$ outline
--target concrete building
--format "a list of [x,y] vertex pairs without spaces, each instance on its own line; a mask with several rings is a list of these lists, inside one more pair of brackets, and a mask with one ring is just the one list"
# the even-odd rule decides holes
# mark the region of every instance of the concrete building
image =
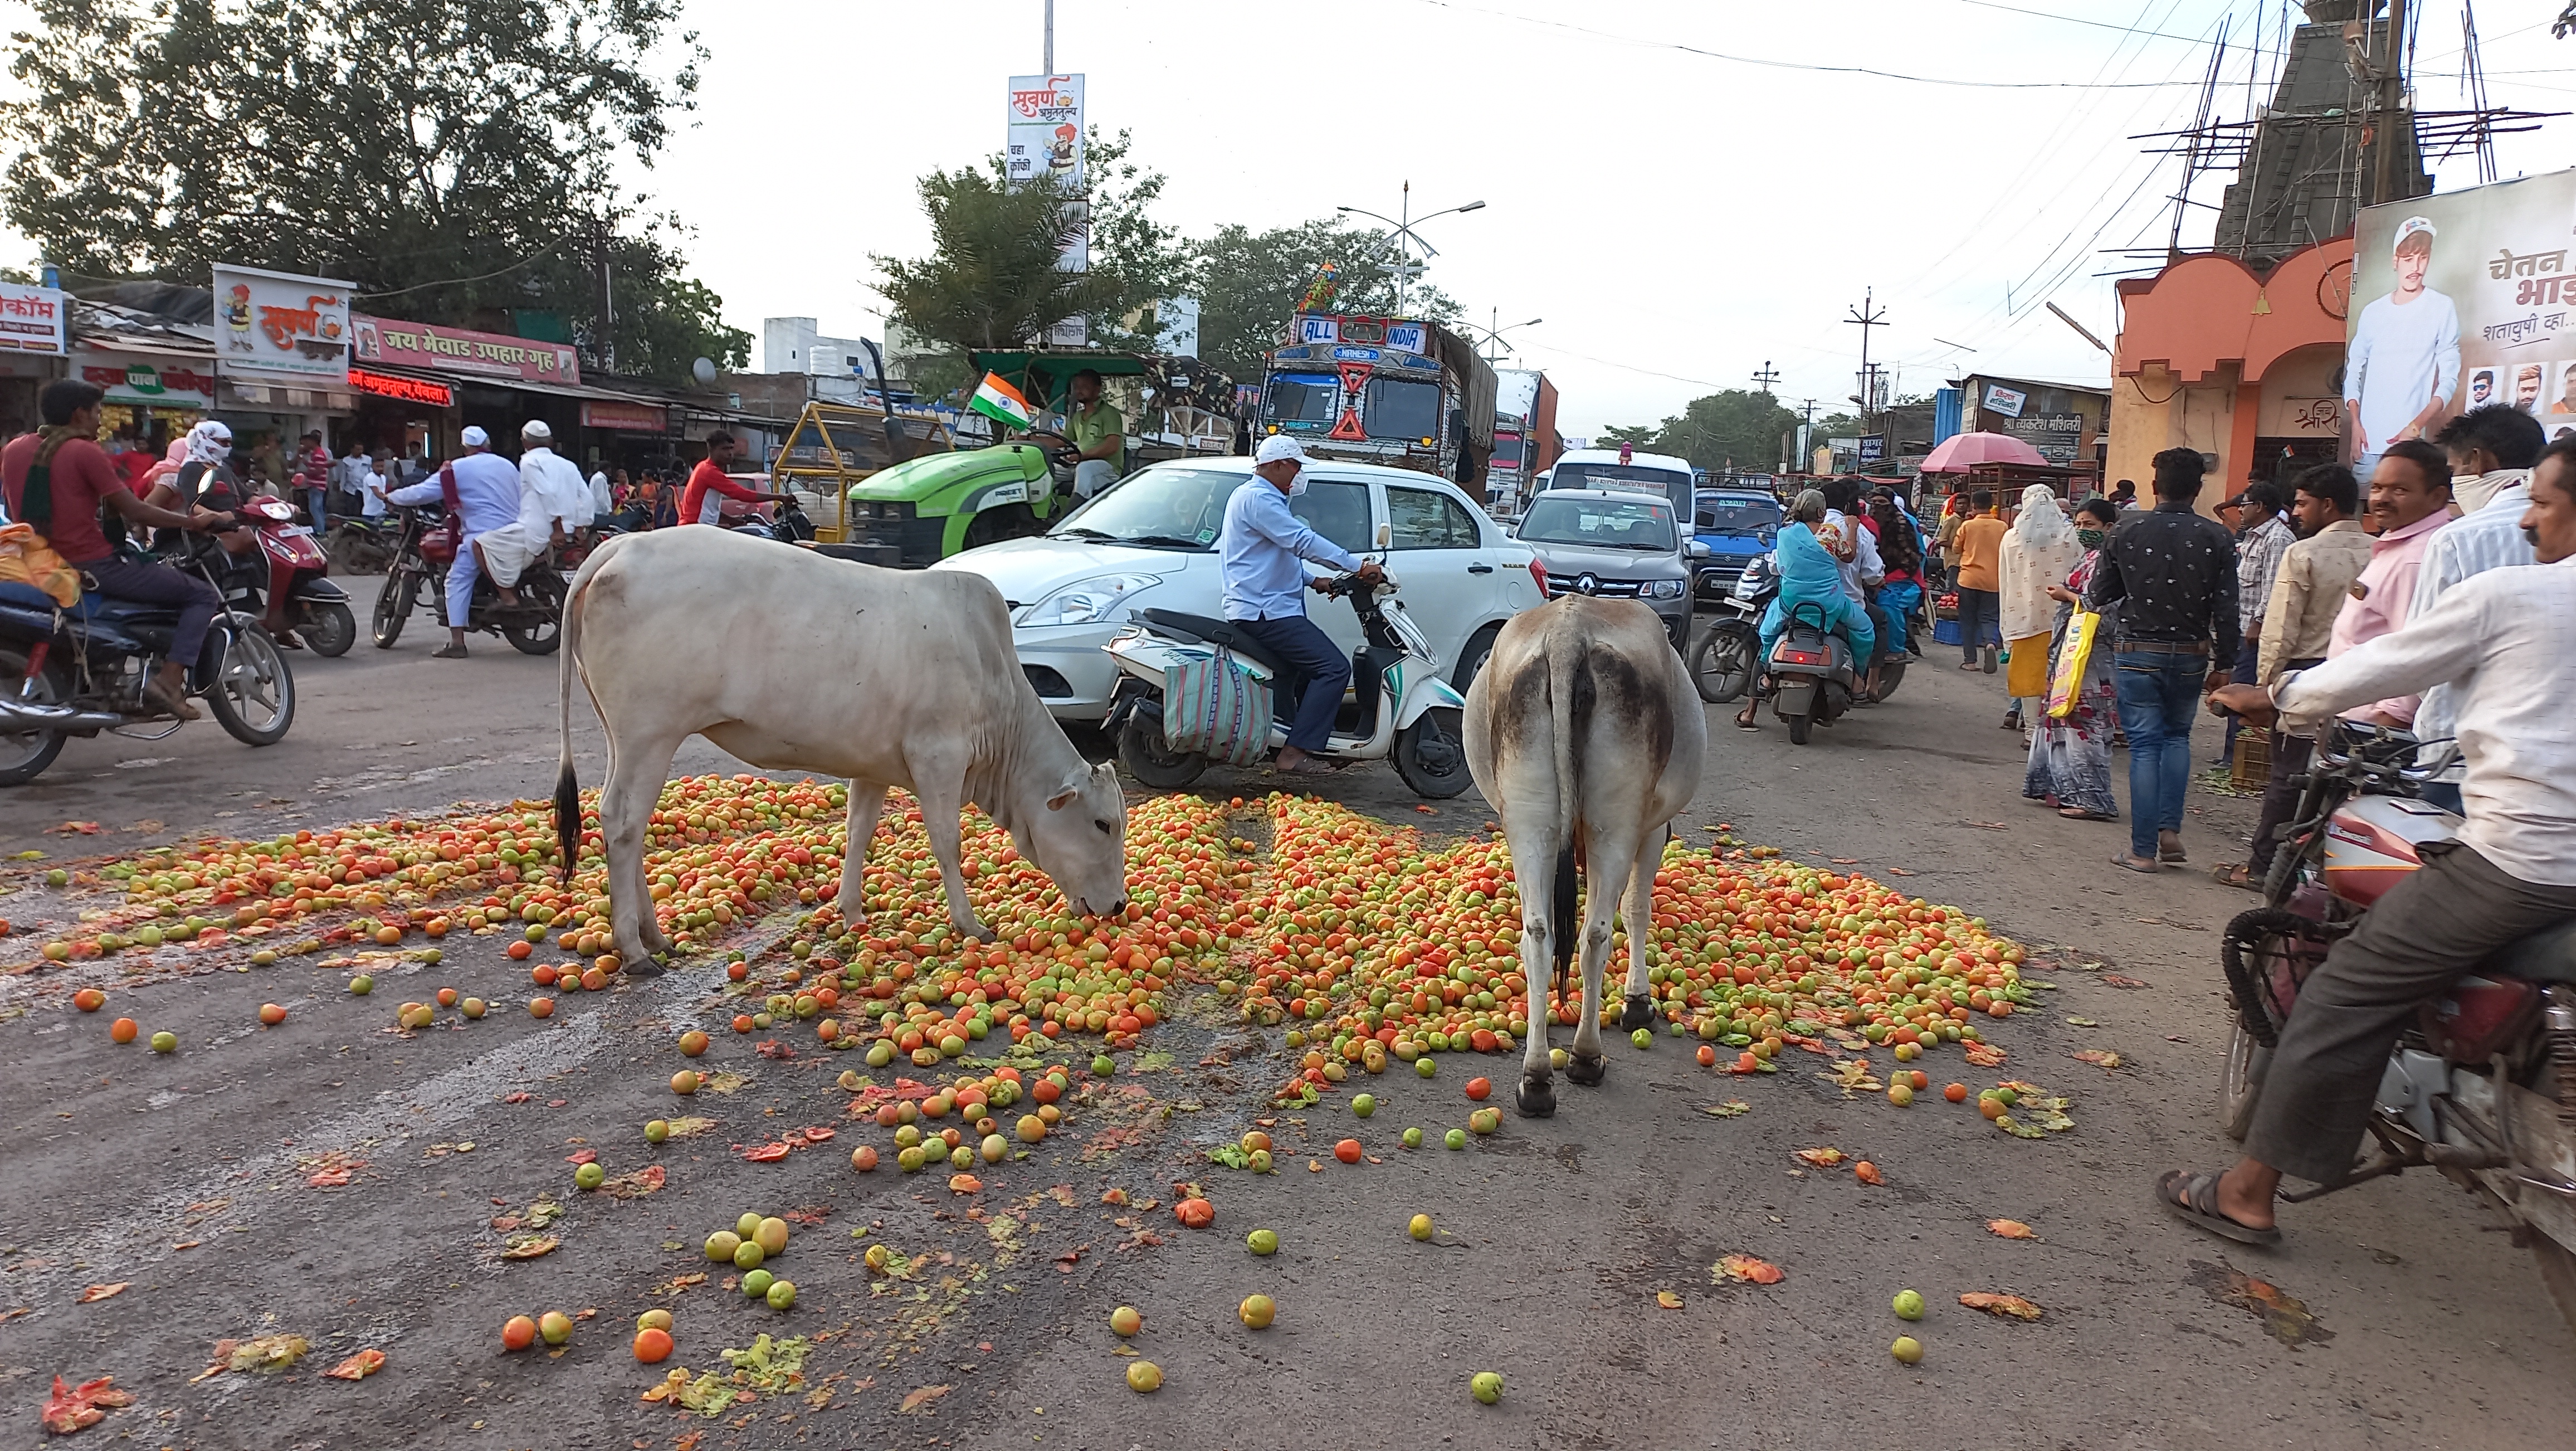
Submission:
[[829,376],[876,377],[864,340],[821,335],[817,319],[810,317],[764,318],[762,328],[762,372],[771,374],[798,373]]

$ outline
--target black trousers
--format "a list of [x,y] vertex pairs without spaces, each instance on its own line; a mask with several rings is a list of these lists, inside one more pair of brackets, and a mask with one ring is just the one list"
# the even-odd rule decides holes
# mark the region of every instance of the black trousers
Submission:
[[2252,839],[2247,865],[2258,881],[2269,870],[2278,848],[2282,829],[2289,825],[2302,793],[2295,780],[2306,772],[2313,757],[2315,742],[2308,738],[2286,735],[2274,730],[2269,736],[2269,770],[2257,828]]
[[2425,864],[2390,889],[2304,983],[2271,1061],[2244,1149],[2249,1157],[2291,1176],[2318,1182],[2333,1182],[2349,1172],[2389,1053],[2406,1022],[2446,984],[2478,965],[2495,950],[2576,914],[2576,886],[2534,885],[2509,876],[2464,843],[2435,843],[2422,848]]

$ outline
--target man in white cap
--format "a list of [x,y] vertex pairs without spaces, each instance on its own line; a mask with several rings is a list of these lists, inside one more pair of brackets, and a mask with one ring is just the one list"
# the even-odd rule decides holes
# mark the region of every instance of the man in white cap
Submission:
[[400,505],[423,505],[438,502],[452,489],[461,542],[447,573],[444,614],[451,638],[448,646],[434,653],[434,658],[459,659],[467,657],[464,635],[475,585],[479,576],[477,539],[514,524],[521,512],[522,487],[518,468],[489,452],[488,432],[478,426],[467,426],[461,433],[462,455],[427,478],[387,495],[389,502]]
[[2362,308],[2348,350],[2343,392],[2357,475],[2368,479],[2380,454],[2393,442],[2420,437],[2445,416],[2461,376],[2460,322],[2452,299],[2425,285],[2437,229],[2427,217],[2412,216],[2398,224],[2392,248],[2393,290]]
[[552,451],[551,427],[542,420],[530,420],[521,431],[523,450],[519,465],[520,493],[516,520],[473,541],[480,567],[498,587],[501,607],[513,611],[522,607],[515,586],[522,574],[542,560],[550,548],[566,543],[572,531],[591,522],[589,490],[576,465]]
[[1325,746],[1351,670],[1350,660],[1321,628],[1306,617],[1302,595],[1307,579],[1301,560],[1357,573],[1366,582],[1383,578],[1379,566],[1350,554],[1294,516],[1288,501],[1306,491],[1301,475],[1306,455],[1294,438],[1275,435],[1263,441],[1254,454],[1256,480],[1237,488],[1229,499],[1218,539],[1224,616],[1286,668],[1277,686],[1279,715],[1291,717],[1286,746],[1277,759],[1277,770],[1290,775],[1328,775],[1333,768],[1312,757]]

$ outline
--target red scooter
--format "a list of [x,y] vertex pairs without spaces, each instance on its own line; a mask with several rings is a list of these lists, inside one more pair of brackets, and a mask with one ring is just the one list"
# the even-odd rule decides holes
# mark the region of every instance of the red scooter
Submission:
[[295,523],[295,510],[283,500],[263,496],[250,499],[238,512],[257,537],[258,556],[227,556],[229,566],[221,579],[228,608],[264,616],[267,599],[283,599],[281,617],[316,654],[333,657],[346,653],[357,639],[354,615],[345,591],[328,578],[329,562],[309,527]]
[[[2371,1150],[2338,1182],[2280,1195],[2295,1203],[2412,1167],[2430,1167],[2486,1202],[2511,1226],[2512,1243],[2532,1248],[2544,1283],[2571,1326],[2576,1328],[2576,918],[2503,948],[2438,994],[2392,1050],[2369,1122]],[[2222,1128],[2240,1140],[2250,1125],[2279,1032],[2290,1017],[2301,983],[2391,887],[2422,865],[2421,846],[2454,837],[2462,819],[2420,798],[2420,785],[2437,769],[2418,766],[2419,742],[2407,733],[2342,722],[2320,741],[2295,814],[2264,883],[2265,904],[2231,920],[2222,943],[2222,963],[2237,1018],[2221,1088]]]

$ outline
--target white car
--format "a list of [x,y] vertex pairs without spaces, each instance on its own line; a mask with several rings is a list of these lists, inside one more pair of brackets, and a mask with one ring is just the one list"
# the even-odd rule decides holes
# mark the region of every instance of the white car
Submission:
[[[1042,700],[1060,720],[1093,722],[1106,716],[1117,672],[1102,648],[1123,629],[1133,608],[1149,607],[1223,616],[1216,540],[1230,494],[1254,480],[1250,458],[1232,456],[1167,461],[1131,474],[1042,534],[965,551],[931,567],[979,573],[999,587],[1010,609],[1018,658]],[[1515,543],[1460,490],[1431,475],[1373,465],[1312,460],[1305,467],[1306,490],[1290,502],[1293,514],[1346,550],[1375,557],[1398,579],[1407,611],[1438,652],[1446,679],[1463,693],[1506,619],[1545,600],[1530,549]],[[1348,653],[1364,643],[1349,605],[1309,595],[1308,615]]]

